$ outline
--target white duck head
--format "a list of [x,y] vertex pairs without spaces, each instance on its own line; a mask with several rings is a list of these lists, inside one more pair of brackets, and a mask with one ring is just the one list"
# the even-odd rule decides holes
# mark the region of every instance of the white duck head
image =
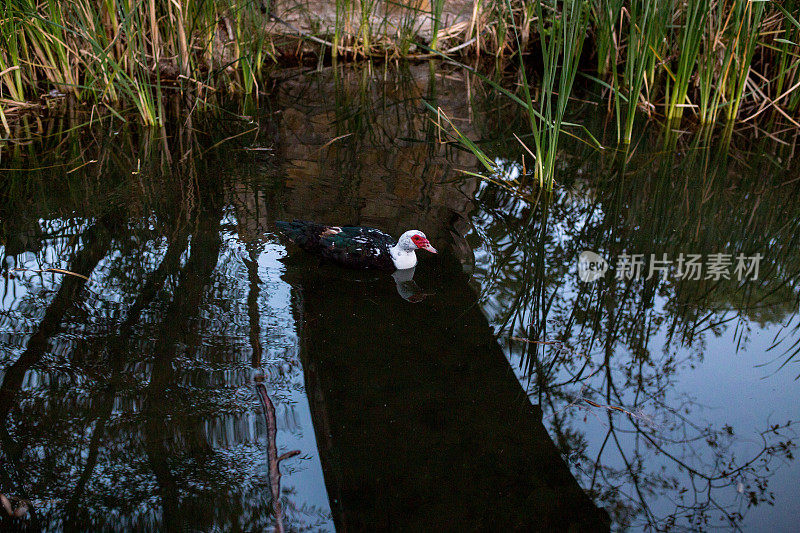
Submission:
[[415,267],[417,263],[416,250],[423,249],[433,253],[437,253],[436,249],[431,245],[424,233],[418,230],[409,230],[401,235],[396,245],[390,248],[390,253],[396,268],[402,270]]

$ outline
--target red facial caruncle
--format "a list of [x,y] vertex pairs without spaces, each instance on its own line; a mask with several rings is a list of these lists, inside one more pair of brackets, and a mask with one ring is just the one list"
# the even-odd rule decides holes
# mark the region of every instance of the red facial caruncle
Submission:
[[424,249],[428,251],[433,253],[437,253],[435,249],[431,246],[429,242],[423,235],[419,234],[414,234],[411,238],[412,242],[419,248]]

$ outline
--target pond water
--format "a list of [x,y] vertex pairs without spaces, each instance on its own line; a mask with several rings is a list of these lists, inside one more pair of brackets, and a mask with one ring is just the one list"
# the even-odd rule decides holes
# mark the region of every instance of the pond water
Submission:
[[[800,408],[798,291],[800,220],[797,172],[784,171],[779,156],[749,141],[750,153],[702,146],[697,137],[644,129],[631,152],[599,151],[564,136],[553,195],[539,195],[531,185],[512,191],[508,180],[524,179],[521,149],[510,133],[526,131],[524,114],[476,78],[452,66],[426,64],[283,71],[259,101],[214,106],[193,115],[175,101],[167,127],[148,131],[108,116],[90,127],[75,127],[90,117],[74,110],[42,120],[46,137],[3,154],[0,214],[4,263],[0,344],[0,493],[30,508],[23,519],[0,518],[5,525],[22,529],[254,531],[552,529],[795,531],[800,515],[796,491],[800,470],[793,458]],[[276,232],[274,222],[295,219],[378,227],[396,236],[411,227],[424,231],[440,254],[421,256],[412,278],[337,268],[306,254]],[[471,154],[441,140],[422,99],[442,108],[458,127],[496,157],[504,172],[486,181],[457,171],[478,169]],[[571,117],[601,137],[612,136],[602,108],[583,102]]]

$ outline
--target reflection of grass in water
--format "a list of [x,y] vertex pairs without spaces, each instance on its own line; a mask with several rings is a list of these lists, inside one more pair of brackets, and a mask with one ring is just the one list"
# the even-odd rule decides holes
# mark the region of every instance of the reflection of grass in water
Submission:
[[[582,242],[569,245],[593,250],[614,259],[624,252],[677,256],[681,253],[743,253],[749,256],[761,252],[769,257],[762,266],[758,282],[748,283],[704,280],[661,284],[654,279],[637,286],[634,281],[627,289],[636,291],[644,298],[637,304],[644,306],[641,311],[652,305],[659,291],[669,290],[674,297],[674,309],[681,317],[680,338],[690,343],[697,328],[697,320],[705,319],[707,310],[722,312],[734,310],[749,320],[768,317],[773,310],[776,317],[791,311],[797,300],[797,284],[800,266],[791,252],[793,239],[800,229],[795,223],[786,223],[787,218],[775,216],[781,212],[781,191],[761,184],[752,174],[740,180],[735,193],[728,190],[726,180],[732,172],[728,163],[713,162],[713,152],[698,149],[677,162],[667,156],[648,164],[646,156],[637,164],[612,163],[601,186],[593,192],[594,199],[585,206],[585,216],[603,217],[589,224],[574,215],[560,214],[559,201],[535,206],[541,213],[524,221],[508,219],[516,228],[513,251],[525,254],[524,262],[531,262],[540,253],[541,239],[549,240],[547,228],[555,210],[559,212],[556,221],[570,220],[581,228]],[[566,266],[554,265],[558,273],[574,266],[569,256],[562,256]],[[543,313],[537,325],[544,330],[547,326],[543,311],[531,309],[522,312]],[[731,205],[753,205],[752,209],[745,212],[731,209]],[[538,240],[530,241],[531,249],[519,249],[529,242],[524,235],[536,235]],[[530,316],[518,318],[517,323],[531,323]],[[521,290],[533,290],[536,286],[523,284]],[[613,184],[614,179],[627,185],[620,187]],[[564,193],[556,197],[566,203]],[[529,339],[538,336],[524,332]],[[517,306],[508,306],[513,314]]]

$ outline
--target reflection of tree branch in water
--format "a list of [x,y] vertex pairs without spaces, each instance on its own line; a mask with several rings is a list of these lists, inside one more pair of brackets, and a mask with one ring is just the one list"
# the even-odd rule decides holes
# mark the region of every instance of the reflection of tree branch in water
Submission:
[[[743,517],[741,510],[731,509],[732,504],[720,503],[713,490],[728,487],[738,479],[737,494],[738,507],[742,506],[741,495],[745,496],[748,506],[771,501],[772,495],[767,493],[767,479],[771,474],[768,464],[773,457],[782,456],[792,459],[793,442],[784,432],[794,424],[774,425],[759,434],[763,446],[744,463],[736,465],[728,447],[723,447],[719,442],[722,437],[733,437],[732,429],[725,425],[721,431],[700,427],[665,405],[660,406],[672,413],[681,427],[695,430],[698,434],[681,440],[658,436],[658,431],[665,428],[651,424],[647,417],[638,416],[630,410],[586,400],[582,393],[566,407],[577,406],[580,410],[588,409],[585,403],[604,410],[608,417],[608,430],[595,459],[590,459],[576,446],[570,444],[570,434],[564,432],[562,425],[565,421],[560,415],[567,409],[556,410],[552,389],[546,396],[552,410],[553,429],[559,441],[568,444],[581,460],[586,460],[591,466],[591,479],[587,488],[594,492],[598,475],[618,494],[624,494],[615,479],[622,473],[602,462],[609,440],[613,441],[617,452],[624,465],[624,471],[636,494],[639,511],[643,513],[650,525],[658,527],[676,527],[678,517],[691,519],[696,526],[708,519],[708,511],[713,510],[720,512],[730,526],[738,530]],[[679,492],[679,501],[674,502],[676,511],[659,519],[648,504],[647,495],[660,487],[669,486],[675,489],[679,487],[677,478],[665,478],[657,474],[648,475],[643,469],[643,458],[637,444],[633,451],[635,458],[630,459],[625,451],[631,449],[618,438],[618,433],[634,434],[644,439],[647,447],[676,465],[689,476],[689,482],[695,496],[693,503],[682,503],[686,487]],[[704,441],[713,449],[714,458],[711,462],[712,471],[706,472],[693,466],[665,447],[664,443],[683,446]],[[613,415],[616,411],[626,414],[632,430],[616,428]],[[615,396],[621,403],[621,397],[613,383],[606,383],[608,397]],[[744,476],[752,476],[754,488],[745,492],[746,481]],[[585,475],[589,473],[573,457],[573,462]],[[772,444],[767,440],[770,435],[784,440]],[[689,448],[698,460],[704,460],[693,448]],[[642,427],[640,420],[645,420],[650,427]],[[704,480],[702,486],[697,485],[697,480]]]
[[248,258],[243,260],[247,270],[249,285],[247,300],[248,317],[250,326],[249,331],[249,337],[252,354],[251,358],[253,367],[260,367],[263,351],[261,340],[260,315],[258,302],[259,298],[261,281],[258,272],[258,258],[260,251],[255,244],[248,244]]
[[266,385],[259,383],[255,386],[264,409],[264,413],[267,427],[268,453],[268,468],[272,501],[272,506],[275,519],[275,532],[284,533],[283,514],[283,510],[280,498],[281,494],[280,485],[280,462],[285,459],[298,455],[301,451],[295,449],[278,457],[278,452],[276,439],[277,435],[277,426],[275,408],[267,392]]
[[[603,479],[607,490],[599,495],[612,506],[620,523],[627,524],[639,512],[651,527],[676,527],[679,520],[688,520],[696,527],[708,520],[710,512],[719,513],[731,527],[738,529],[744,517],[741,507],[771,501],[773,497],[767,490],[767,477],[772,475],[768,465],[771,458],[782,455],[789,459],[794,445],[785,432],[792,424],[775,425],[760,434],[763,445],[744,462],[737,465],[730,446],[723,447],[718,444],[725,436],[732,443],[733,430],[727,425],[720,430],[696,425],[679,411],[687,408],[686,404],[670,408],[665,397],[672,381],[669,377],[677,362],[671,357],[666,361],[668,367],[653,375],[646,374],[653,362],[643,355],[620,369],[614,367],[614,346],[623,332],[622,321],[615,320],[616,312],[608,311],[604,356],[598,369],[586,373],[588,356],[568,346],[565,341],[548,339],[536,340],[535,330],[530,337],[510,337],[515,341],[548,349],[550,357],[536,357],[537,388],[529,393],[551,409],[550,419],[557,438],[577,469],[591,478],[586,488],[596,492],[598,475]],[[607,412],[608,429],[595,459],[587,458],[580,433],[562,427],[568,421],[563,415],[574,407],[594,414],[603,423],[596,410]],[[678,475],[665,475],[645,470],[645,455],[654,451],[689,476],[675,503],[675,511],[659,517],[649,500],[668,487],[676,491],[681,487]],[[737,483],[737,495],[733,502],[720,502],[717,490],[727,487]],[[641,410],[645,402],[668,416],[673,421],[656,423],[654,416]],[[708,465],[711,470],[691,464],[666,445],[680,447],[697,461]],[[616,428],[613,415],[616,411],[627,415],[631,429]],[[621,471],[612,466],[608,443],[612,443],[618,459],[622,464]],[[696,448],[697,443],[707,443],[714,455],[709,464],[702,450]],[[565,392],[564,385],[581,383],[581,392],[574,396]],[[604,392],[589,386],[590,378],[602,377]],[[633,448],[617,435],[632,434],[636,440]],[[605,398],[605,403],[594,401],[584,395],[589,391]],[[634,494],[625,494],[619,479],[626,480]],[[619,371],[626,379],[621,388],[614,380]],[[694,501],[684,502],[684,493],[694,490]],[[682,431],[684,438],[670,438],[670,432]],[[646,334],[627,340],[635,342],[647,340]],[[584,460],[591,466],[588,472],[579,463]],[[640,437],[649,451],[639,450]],[[642,322],[641,309],[632,322]],[[621,306],[630,292],[629,286],[624,292]],[[555,384],[557,374],[568,376]],[[770,443],[767,437],[776,437],[782,441]],[[569,401],[566,406],[559,405],[564,400]]]
[[[149,140],[120,152],[119,136],[108,153],[116,162],[98,178],[67,181],[68,199],[52,193],[64,180],[42,179],[43,196],[31,205],[30,194],[39,182],[33,180],[12,195],[11,209],[2,208],[3,232],[12,232],[13,247],[3,238],[7,281],[3,315],[3,344],[7,349],[0,370],[0,429],[9,439],[0,442],[0,491],[17,514],[26,498],[33,503],[23,521],[8,517],[5,503],[0,500],[0,530],[15,523],[29,529],[139,528],[144,522],[168,529],[179,520],[199,524],[212,519],[224,523],[243,515],[238,510],[249,505],[244,498],[232,498],[226,506],[225,490],[205,490],[210,486],[240,490],[234,483],[258,465],[251,460],[226,470],[224,453],[208,453],[210,443],[218,435],[201,424],[222,412],[223,423],[237,424],[243,408],[226,396],[227,389],[205,380],[207,367],[194,371],[217,353],[216,347],[193,355],[193,346],[208,347],[196,341],[184,352],[179,342],[207,325],[195,318],[204,309],[186,293],[208,294],[219,288],[227,299],[232,288],[213,276],[201,288],[183,274],[205,254],[212,269],[219,255],[194,232],[188,242],[188,223],[202,228],[204,215],[213,225],[208,233],[219,233],[221,179],[213,171],[208,181],[184,177],[179,164],[158,163],[158,150],[149,150]],[[182,367],[171,375],[166,367],[173,365],[175,352],[191,360],[192,375]],[[252,525],[270,517],[266,498],[250,516]],[[147,162],[141,174],[124,167],[131,153]],[[49,225],[55,229],[42,235],[30,229]],[[164,142],[176,136],[161,129],[158,139]],[[189,398],[185,381],[202,394]],[[172,298],[184,302],[183,307],[169,305]],[[215,323],[202,335],[217,334]],[[147,419],[150,414],[161,415],[153,425]],[[156,386],[144,388],[151,375]],[[159,510],[159,496],[169,503]],[[202,509],[198,502],[213,501]]]
[[117,392],[115,384],[118,375],[126,361],[125,354],[133,329],[140,321],[142,312],[155,298],[164,285],[167,278],[178,268],[181,256],[188,246],[188,240],[185,232],[180,232],[177,236],[172,238],[165,254],[157,269],[148,276],[139,295],[130,307],[127,317],[120,325],[116,339],[110,339],[106,359],[111,365],[109,388],[104,395],[103,405],[88,448],[87,458],[75,489],[66,505],[65,514],[65,524],[77,524],[77,516],[78,506],[86,486],[92,475],[97,462],[99,449],[106,425],[111,416]]
[[11,271],[16,272],[54,273],[76,276],[87,281],[90,279],[87,276],[74,272],[58,268],[33,269],[21,268],[12,268]]
[[[221,212],[215,188],[200,189],[201,208],[196,213],[197,227],[192,235],[191,250],[173,292],[172,300],[163,317],[178,327],[162,327],[155,344],[150,381],[145,391],[144,410],[148,418],[143,425],[144,449],[157,482],[162,501],[163,521],[165,529],[175,529],[180,523],[180,481],[169,460],[173,455],[163,429],[165,406],[164,397],[175,393],[176,376],[179,370],[172,364],[176,355],[173,347],[176,336],[189,347],[197,350],[198,343],[192,338],[198,327],[192,319],[198,315],[205,294],[204,290],[212,279],[222,243],[219,231]],[[172,429],[174,436],[180,433],[180,426],[174,425]],[[201,437],[196,442],[206,442]],[[191,428],[197,431],[198,425]]]
[[[775,217],[783,197],[750,185],[759,184],[762,177],[740,178],[741,188],[712,190],[676,205],[671,194],[661,194],[674,184],[675,168],[685,168],[687,179],[696,170],[688,158],[659,160],[657,164],[601,158],[602,174],[614,177],[611,182],[577,179],[574,193],[568,179],[562,192],[554,192],[550,204],[524,204],[496,187],[488,186],[478,194],[481,217],[474,225],[488,255],[474,270],[482,286],[482,302],[499,334],[509,339],[509,356],[530,398],[543,406],[548,427],[584,487],[606,505],[621,527],[632,525],[653,529],[710,527],[712,517],[736,529],[744,522],[744,507],[774,500],[767,487],[775,461],[790,461],[797,427],[782,420],[755,429],[753,443],[696,411],[705,407],[680,389],[685,373],[704,362],[707,338],[732,332],[731,346],[744,351],[750,329],[771,324],[782,327],[769,350],[782,343],[787,352],[771,366],[779,367],[800,351],[800,320],[796,319],[800,270],[793,247],[800,229],[796,217]],[[625,253],[664,254],[673,259],[685,251],[708,254],[718,252],[721,244],[746,255],[769,249],[770,259],[759,272],[758,282],[682,281],[671,273],[668,280],[619,277],[613,270],[614,259]],[[612,264],[612,272],[592,284],[575,280],[575,260],[584,249],[596,251]],[[730,178],[731,168],[723,165],[699,175]],[[754,202],[753,211],[745,218],[727,206]],[[548,267],[542,275],[530,268],[544,256]],[[599,422],[576,423],[585,413],[595,415]],[[589,157],[578,162],[580,173],[590,161]],[[657,355],[658,343],[663,342],[663,356]],[[546,331],[556,323],[557,333]]]
[[557,357],[554,357],[547,369],[543,369],[546,382],[546,377],[559,361],[559,357],[564,356],[568,356],[573,357],[578,356],[584,359],[584,363],[577,373],[574,373],[570,379],[556,384],[548,385],[552,388],[558,387],[573,383],[578,383],[589,378],[602,371],[602,367],[583,377],[583,373],[591,364],[591,359],[588,354],[577,352],[567,346],[565,342],[556,340],[534,340],[522,337],[510,336],[509,340],[543,346],[551,346],[555,348],[557,352]]
[[[73,276],[65,276],[54,298],[48,307],[37,329],[30,338],[26,348],[13,364],[6,368],[0,388],[0,441],[3,445],[2,450],[17,477],[16,486],[24,494],[24,478],[19,466],[22,450],[12,439],[8,431],[8,418],[11,410],[14,406],[16,397],[23,384],[24,377],[30,368],[40,360],[50,346],[50,339],[61,331],[63,319],[68,310],[77,304],[78,296],[85,287],[88,277],[83,274]],[[70,263],[70,270],[80,273],[91,274],[107,252],[111,237],[110,228],[114,226],[116,219],[111,215],[99,221],[84,233],[83,239],[86,244],[82,249],[78,250]],[[34,507],[28,503],[28,510],[35,521]],[[11,484],[11,479],[4,479],[4,484]]]
[[[679,520],[688,520],[696,527],[708,520],[710,512],[720,513],[730,526],[738,529],[743,519],[741,497],[750,478],[754,487],[744,496],[749,506],[774,498],[767,490],[767,477],[772,475],[767,465],[771,457],[783,455],[790,459],[793,442],[782,433],[790,424],[773,426],[760,434],[763,444],[746,462],[736,465],[730,447],[720,447],[717,443],[724,437],[732,437],[732,431],[727,425],[721,430],[698,426],[678,411],[687,407],[672,408],[666,404],[665,396],[670,387],[670,369],[675,369],[676,361],[670,356],[661,372],[648,376],[647,371],[653,364],[642,347],[642,355],[620,369],[614,367],[614,346],[624,333],[623,321],[615,319],[617,312],[631,293],[628,285],[614,309],[608,311],[604,359],[597,370],[582,376],[586,369],[586,362],[581,366],[578,356],[584,355],[560,340],[533,340],[523,337],[511,337],[515,340],[550,350],[552,361],[536,357],[537,389],[530,392],[551,409],[552,428],[566,453],[572,454],[575,467],[590,476],[589,490],[595,491],[599,474],[608,490],[600,495],[612,505],[620,523],[625,524],[639,512],[651,527],[676,527]],[[580,434],[561,427],[567,420],[561,416],[572,407],[591,412],[599,408],[607,413],[609,429],[594,460],[587,458]],[[676,491],[681,487],[678,475],[666,475],[645,470],[644,453],[652,455],[653,451],[676,466],[678,472],[685,472],[690,477],[678,494],[674,512],[659,517],[649,500],[668,487]],[[680,446],[698,461],[708,460],[694,443],[708,443],[714,456],[707,464],[712,470],[693,466],[665,445]],[[642,412],[641,407],[646,401],[673,418],[669,425],[655,423],[653,416]],[[738,481],[737,496],[732,503],[720,503],[717,491]],[[616,411],[627,415],[632,429],[622,429],[615,426],[613,415]],[[612,462],[608,442],[612,442],[623,470],[618,470],[606,463]],[[589,387],[587,382],[598,374],[602,377],[604,392]],[[564,385],[582,383],[581,392],[576,396],[565,394]],[[635,354],[637,342],[646,342],[648,335],[640,333],[628,339]],[[583,396],[588,389],[605,398],[605,405]],[[633,434],[636,443],[631,452],[631,443],[623,442],[617,434]],[[646,323],[641,306],[632,319],[630,323]],[[626,479],[634,493],[626,496],[619,478]],[[621,371],[626,380],[621,389],[615,382],[615,374]],[[682,431],[685,438],[671,438],[660,433]],[[684,502],[684,493],[694,490],[694,501]],[[633,394],[633,407],[626,407],[623,391],[628,398]],[[592,465],[588,473],[582,468],[576,458]],[[556,373],[569,377],[554,385]],[[771,444],[766,439],[771,436],[784,440]],[[639,450],[640,436],[649,451]],[[558,406],[565,398],[569,403],[564,407]],[[581,370],[574,373],[576,363]],[[559,370],[551,376],[551,369]]]

